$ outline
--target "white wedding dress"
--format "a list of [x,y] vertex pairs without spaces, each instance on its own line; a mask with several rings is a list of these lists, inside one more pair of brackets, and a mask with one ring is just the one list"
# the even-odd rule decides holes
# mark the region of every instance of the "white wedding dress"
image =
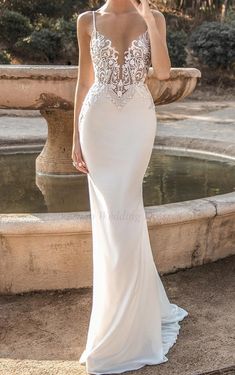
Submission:
[[91,210],[93,253],[93,301],[86,346],[78,362],[86,366],[86,371],[91,374],[100,374],[119,373],[140,368],[145,365],[155,365],[168,361],[166,354],[176,341],[180,327],[179,322],[188,315],[187,311],[169,301],[155,265],[151,249],[142,195],[142,181],[150,159],[156,131],[156,118],[153,100],[145,81],[151,59],[149,36],[147,30],[134,39],[124,54],[122,64],[118,60],[120,53],[114,48],[112,41],[96,29],[96,15],[93,11],[93,29],[90,46],[95,75],[95,80],[84,101],[79,116],[79,125],[81,149],[89,171],[87,175]]

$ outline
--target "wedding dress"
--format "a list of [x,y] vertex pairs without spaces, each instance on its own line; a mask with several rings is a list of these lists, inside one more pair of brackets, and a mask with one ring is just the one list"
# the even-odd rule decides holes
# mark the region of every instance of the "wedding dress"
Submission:
[[97,30],[95,12],[93,12],[93,28],[90,44],[91,53],[95,74],[95,79],[84,100],[79,117],[79,126],[81,149],[89,171],[87,175],[90,201],[93,250],[93,300],[86,346],[78,362],[86,367],[86,371],[91,374],[100,374],[119,373],[140,368],[145,365],[159,364],[168,361],[166,354],[176,341],[180,327],[179,322],[189,315],[187,311],[169,301],[155,265],[151,249],[143,201],[142,181],[150,159],[156,131],[156,118],[153,100],[145,80],[151,62],[150,41],[147,30],[134,39],[124,54],[122,63],[118,61],[120,54],[114,47],[111,40]]

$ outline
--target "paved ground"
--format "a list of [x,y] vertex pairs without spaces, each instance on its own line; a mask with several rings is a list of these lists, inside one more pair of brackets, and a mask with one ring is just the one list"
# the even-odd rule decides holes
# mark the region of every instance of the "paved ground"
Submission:
[[[83,349],[85,342],[90,313],[92,294],[92,289],[82,289],[63,292],[55,292],[33,293],[11,296],[0,296],[0,375],[74,375],[85,374],[85,368],[78,363],[78,359]],[[188,310],[189,314],[181,324],[180,334],[176,343],[170,350],[168,354],[168,362],[155,366],[147,366],[137,371],[131,371],[130,374],[157,375],[190,375],[203,374],[207,371],[230,368],[234,365],[232,372],[221,372],[217,374],[235,374],[235,331],[235,297],[234,293],[235,281],[235,256],[209,264],[178,272],[170,275],[162,276],[163,283],[172,302],[179,304]]]
[[178,137],[190,137],[206,139],[223,141],[228,142],[235,142],[235,101],[225,108],[221,109],[217,109],[206,113],[194,112],[192,107],[192,112],[190,116],[186,119],[175,121],[167,119],[168,120],[163,122],[161,117],[162,113],[160,112],[159,121],[160,125],[157,131],[157,136],[168,135]]
[[[187,99],[179,102],[157,107],[157,120],[158,118],[157,137],[168,136],[218,140],[226,142],[235,142],[235,128],[234,124],[235,114],[235,101],[214,101],[200,102]],[[40,115],[40,111],[20,111],[14,110],[12,111],[0,109],[0,147],[7,145],[20,145],[28,143],[39,145],[43,145],[47,135],[47,128],[46,121]]]
[[44,145],[47,134],[47,126],[46,122],[40,115],[39,111],[6,111],[0,109],[0,147],[12,145],[33,144],[39,144]]

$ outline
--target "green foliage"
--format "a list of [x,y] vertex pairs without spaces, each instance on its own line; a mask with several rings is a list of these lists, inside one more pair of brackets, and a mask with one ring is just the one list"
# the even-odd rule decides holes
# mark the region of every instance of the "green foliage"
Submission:
[[75,14],[75,15],[71,20],[67,21],[62,18],[59,18],[56,22],[53,28],[61,37],[62,47],[61,53],[61,57],[63,57],[63,61],[65,60],[66,64],[77,64],[78,58],[77,54],[78,52],[77,33],[76,26],[77,14]]
[[15,45],[15,50],[20,54],[28,58],[35,60],[39,62],[48,62],[52,63],[55,59],[59,57],[62,48],[61,37],[58,33],[45,28],[38,31],[34,31],[30,36],[22,39],[18,41]]
[[[76,31],[76,19],[78,14],[91,8],[95,9],[103,5],[106,0],[0,0],[0,40],[2,47],[26,61],[41,63],[70,63],[77,64],[77,55],[78,51]],[[155,4],[164,11],[168,27],[167,40],[172,66],[181,67],[186,65],[187,51],[187,39],[193,27],[204,19],[220,19],[223,0],[218,0],[207,2],[203,0],[198,1],[194,0],[151,0],[151,5]],[[226,9],[224,23],[212,22],[195,29],[190,40],[190,46],[194,54],[202,64],[212,67],[231,67],[234,61],[235,13],[231,5],[235,3],[235,0],[229,0]],[[3,51],[0,55],[0,61],[9,61],[10,57]]]
[[10,53],[8,53],[5,51],[0,51],[0,64],[10,64],[11,62],[11,58],[9,54]]
[[60,34],[64,42],[72,42],[76,44],[77,46],[77,39],[76,20],[76,16],[75,18],[69,21],[67,21],[63,18],[59,18],[54,25],[53,29]]
[[186,62],[187,53],[186,51],[187,39],[187,35],[184,31],[180,30],[182,31],[169,31],[167,34],[167,41],[169,53],[171,61],[173,67],[181,67],[185,66]]
[[231,9],[229,9],[226,14],[225,20],[224,20],[225,22],[233,25],[234,28],[235,26],[235,10]]
[[30,34],[32,30],[32,26],[29,19],[21,14],[17,12],[13,11],[5,10],[1,16],[0,19],[0,40],[4,42],[12,43],[16,42],[18,38],[24,37]]
[[87,10],[89,6],[89,1],[81,0],[36,0],[0,0],[0,9],[6,9],[19,12],[28,17],[33,21],[37,19],[41,15],[45,15],[50,18],[56,18],[63,17],[67,19],[71,18],[73,13],[79,10],[82,11]]
[[218,68],[230,68],[235,62],[235,29],[232,25],[224,23],[216,22],[205,22],[196,29],[195,29],[190,38],[189,45],[192,50],[193,54],[198,58],[199,62],[209,67]]

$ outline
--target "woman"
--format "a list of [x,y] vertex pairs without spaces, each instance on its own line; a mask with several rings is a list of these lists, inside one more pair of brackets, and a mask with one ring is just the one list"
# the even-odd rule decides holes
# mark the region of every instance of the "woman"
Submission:
[[79,51],[79,73],[75,99],[73,148],[72,155],[73,163],[79,171],[87,174],[91,209],[93,253],[93,301],[86,346],[79,360],[81,364],[86,365],[87,372],[93,374],[121,373],[148,365],[160,364],[169,360],[165,356],[176,340],[180,327],[178,322],[188,315],[187,311],[169,301],[153,260],[145,214],[142,192],[142,181],[150,159],[156,131],[156,120],[154,103],[146,82],[147,73],[151,63],[158,80],[169,79],[170,69],[170,61],[166,44],[166,30],[164,17],[159,11],[150,10],[147,0],[107,0],[105,4],[96,11],[83,13],[78,17],[77,24]]

